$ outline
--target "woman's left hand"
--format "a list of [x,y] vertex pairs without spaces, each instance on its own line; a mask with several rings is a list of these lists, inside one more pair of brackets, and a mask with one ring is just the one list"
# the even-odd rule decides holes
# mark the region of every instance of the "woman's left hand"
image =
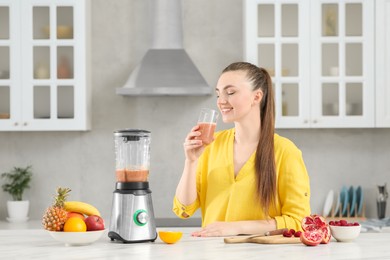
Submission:
[[192,236],[199,237],[218,237],[231,236],[238,235],[239,233],[239,227],[237,223],[231,222],[214,222],[201,229],[200,231],[196,231],[191,234]]

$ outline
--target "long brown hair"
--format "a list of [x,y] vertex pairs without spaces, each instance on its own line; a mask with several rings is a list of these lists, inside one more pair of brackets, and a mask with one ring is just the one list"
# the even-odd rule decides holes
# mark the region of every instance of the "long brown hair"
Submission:
[[263,94],[259,109],[260,109],[260,120],[261,124],[260,133],[260,137],[256,151],[255,163],[257,196],[266,217],[268,217],[271,204],[275,205],[276,191],[276,171],[274,149],[274,137],[275,115],[275,105],[271,78],[267,71],[252,64],[245,62],[237,62],[231,64],[223,70],[222,74],[229,71],[242,71],[246,72],[247,79],[251,82],[254,91],[260,89]]

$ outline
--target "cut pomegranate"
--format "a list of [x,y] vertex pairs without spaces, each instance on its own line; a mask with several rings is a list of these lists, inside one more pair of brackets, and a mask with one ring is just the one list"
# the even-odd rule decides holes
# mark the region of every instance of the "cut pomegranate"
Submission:
[[322,232],[318,231],[305,231],[301,234],[300,238],[301,242],[308,246],[316,246],[320,244],[323,239],[323,235]]
[[[318,215],[312,215],[306,217],[302,219],[302,227],[303,231],[304,231],[300,237],[302,242],[307,245],[317,245],[317,239],[315,239],[319,236],[321,238],[318,244],[320,243],[325,244],[329,243],[331,238],[331,234],[329,226],[326,221],[322,216]],[[337,221],[332,224],[337,225]],[[314,233],[311,236],[310,233]]]
[[322,227],[320,231],[321,231],[323,235],[323,240],[322,238],[321,244],[326,244],[330,242],[331,236],[331,232],[329,226],[324,226],[326,227]]

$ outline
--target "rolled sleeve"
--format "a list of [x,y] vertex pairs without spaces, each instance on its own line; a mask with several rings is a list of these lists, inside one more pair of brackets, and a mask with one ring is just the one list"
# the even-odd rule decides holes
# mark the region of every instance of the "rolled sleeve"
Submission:
[[199,201],[197,200],[193,203],[189,205],[184,205],[178,200],[176,196],[174,197],[173,206],[173,212],[179,217],[183,219],[185,219],[191,217],[196,211],[199,207]]

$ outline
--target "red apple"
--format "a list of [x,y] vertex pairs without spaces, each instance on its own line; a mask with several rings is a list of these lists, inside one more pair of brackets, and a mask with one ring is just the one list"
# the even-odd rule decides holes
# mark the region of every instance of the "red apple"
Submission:
[[67,216],[68,220],[70,217],[77,217],[82,219],[85,220],[85,216],[83,214],[76,212],[68,212]]
[[104,230],[104,221],[100,216],[94,215],[90,215],[92,216],[89,216],[84,220],[86,224],[87,228],[87,231],[91,231]]

